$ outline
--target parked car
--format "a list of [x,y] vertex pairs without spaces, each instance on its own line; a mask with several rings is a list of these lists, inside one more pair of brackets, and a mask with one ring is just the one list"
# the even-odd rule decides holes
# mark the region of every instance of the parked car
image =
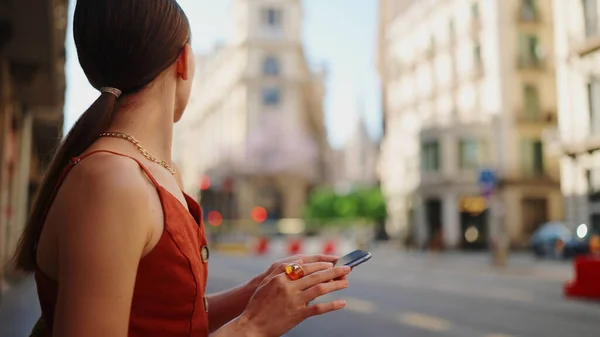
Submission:
[[530,243],[535,256],[539,258],[562,258],[565,244],[573,239],[573,234],[569,228],[562,223],[558,222],[550,222],[544,224],[532,235]]
[[[577,236],[566,242],[564,248],[563,253],[563,257],[568,258],[573,258],[581,255],[585,255],[589,254],[594,250],[598,251],[598,243],[600,239],[600,233],[598,232],[588,231],[587,225],[583,224],[578,227],[577,232]],[[597,247],[591,247],[595,245]]]

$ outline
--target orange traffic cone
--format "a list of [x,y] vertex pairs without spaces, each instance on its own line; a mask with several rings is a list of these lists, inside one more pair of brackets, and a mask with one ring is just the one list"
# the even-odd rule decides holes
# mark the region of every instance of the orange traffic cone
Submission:
[[267,253],[268,249],[268,244],[269,242],[267,238],[263,237],[259,238],[256,249],[256,253],[259,255],[263,255]]
[[323,254],[328,255],[334,255],[335,253],[335,244],[334,240],[327,240],[325,243],[323,251]]
[[288,248],[288,253],[290,256],[299,254],[301,250],[301,243],[299,239],[293,239],[289,241]]

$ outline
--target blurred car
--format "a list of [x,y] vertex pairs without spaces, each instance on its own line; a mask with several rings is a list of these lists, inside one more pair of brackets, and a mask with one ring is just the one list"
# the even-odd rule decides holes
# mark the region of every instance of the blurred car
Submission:
[[551,222],[543,224],[532,236],[530,243],[535,256],[539,258],[562,258],[564,249],[566,243],[572,241],[573,237],[573,234],[569,228],[562,223],[558,222]]
[[565,243],[563,251],[563,258],[573,258],[581,255],[585,255],[589,254],[593,251],[598,251],[599,247],[600,233],[596,232],[588,231],[587,225],[583,224],[577,228],[576,234],[578,234],[570,240]]

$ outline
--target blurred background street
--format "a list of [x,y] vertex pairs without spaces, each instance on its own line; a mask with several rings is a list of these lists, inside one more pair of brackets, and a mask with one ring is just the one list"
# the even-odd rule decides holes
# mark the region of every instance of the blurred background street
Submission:
[[[190,101],[180,122],[174,126],[173,155],[185,192],[200,202],[211,253],[209,292],[231,287],[262,271],[275,259],[298,253],[346,253],[358,248],[373,251],[374,258],[354,271],[350,288],[331,297],[348,299],[348,307],[343,311],[307,321],[288,336],[478,336],[482,337],[543,336],[596,336],[600,335],[600,70],[600,0],[178,0],[191,21],[196,70]],[[34,282],[7,266],[46,168],[58,141],[99,95],[89,84],[78,62],[71,26],[75,0],[0,0],[0,313],[0,337],[25,337],[39,314]]]
[[[489,256],[480,254],[463,254],[441,255],[416,253],[390,254],[385,249],[374,251],[373,259],[352,271],[350,288],[322,300],[341,298],[347,300],[347,309],[324,317],[310,319],[286,336],[335,336],[362,337],[375,334],[381,337],[412,336],[500,337],[521,336],[597,336],[600,317],[600,305],[583,301],[564,300],[561,291],[561,284],[572,277],[572,268],[568,263],[556,262],[536,263],[530,256],[521,254],[510,259],[512,268],[496,269],[489,266]],[[209,285],[209,291],[219,291],[238,285],[267,268],[275,256],[256,258],[215,254],[211,259]],[[20,288],[11,291],[20,292],[21,296],[7,295],[0,311],[0,337],[24,337],[39,313],[32,282],[28,282]]]

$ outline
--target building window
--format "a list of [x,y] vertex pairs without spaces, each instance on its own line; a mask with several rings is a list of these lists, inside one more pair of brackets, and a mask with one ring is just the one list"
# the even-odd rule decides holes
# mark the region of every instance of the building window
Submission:
[[455,24],[453,19],[450,19],[448,26],[449,31],[449,35],[451,43],[454,43],[456,40],[456,31]]
[[590,201],[600,201],[600,168],[594,168],[587,171],[588,193],[588,197]]
[[598,213],[594,213],[592,214],[591,215],[591,228],[592,229],[588,230],[588,235],[586,236],[590,237],[595,234],[598,235],[600,235],[600,214]]
[[484,145],[482,141],[474,139],[461,139],[459,142],[459,163],[460,169],[465,170],[475,170],[481,167],[483,162],[483,158],[485,153]]
[[282,14],[283,14],[281,9],[273,8],[265,8],[262,12],[262,18],[264,25],[270,28],[277,28],[275,29],[281,28],[282,24]]
[[477,65],[481,64],[482,60],[481,50],[481,46],[478,42],[476,43],[475,43],[473,51],[474,55],[474,59],[476,64]]
[[433,57],[435,56],[436,48],[436,44],[435,37],[433,36],[430,37],[429,49],[428,51],[429,57]]
[[428,172],[434,172],[439,171],[440,167],[440,147],[438,141],[427,141],[422,144],[422,165],[423,171]]
[[263,101],[263,105],[268,106],[276,106],[280,104],[281,100],[281,91],[280,89],[275,87],[270,87],[272,88],[267,88],[263,89],[262,100]]
[[546,198],[524,198],[522,201],[522,214],[523,234],[529,236],[535,232],[539,227],[548,221],[548,202]]
[[524,86],[523,90],[524,108],[524,118],[529,121],[534,121],[539,119],[540,111],[540,101],[538,89],[535,85],[528,84]]
[[600,78],[593,77],[588,84],[588,98],[590,125],[590,133],[593,135],[600,135]]
[[538,36],[533,34],[522,34],[520,38],[520,55],[522,64],[528,66],[534,66],[539,65],[541,60],[540,56],[540,51],[541,47],[540,45]]
[[534,21],[538,19],[538,9],[537,5],[536,0],[522,0],[521,7],[521,18],[526,21]]
[[280,73],[280,66],[279,61],[276,57],[272,56],[269,56],[264,60],[263,65],[263,74],[266,76],[278,76]]
[[540,140],[522,140],[521,159],[523,169],[523,173],[528,177],[539,177],[544,175],[544,166],[543,145]]
[[597,0],[582,0],[583,4],[584,17],[585,29],[585,37],[592,37],[598,35],[598,9]]
[[479,5],[478,2],[473,2],[471,6],[471,13],[473,20],[478,20],[480,17]]

